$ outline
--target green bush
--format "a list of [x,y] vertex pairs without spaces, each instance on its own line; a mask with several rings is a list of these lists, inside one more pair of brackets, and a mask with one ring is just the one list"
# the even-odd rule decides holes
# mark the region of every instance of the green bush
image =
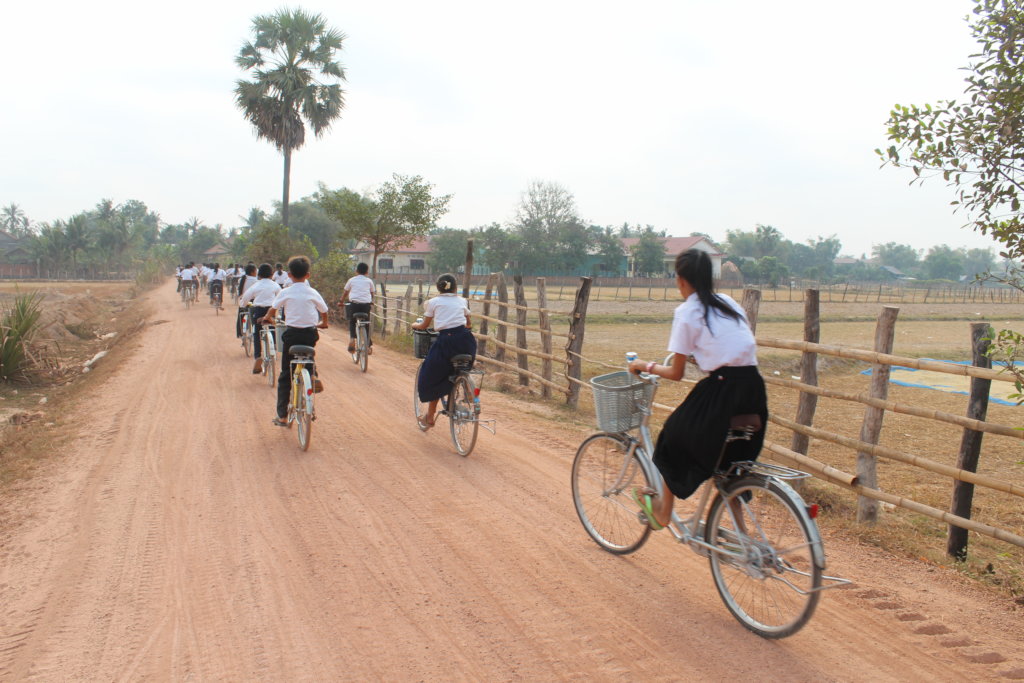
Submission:
[[0,379],[7,381],[22,372],[28,345],[37,333],[39,326],[43,296],[38,290],[25,294],[17,294],[12,305],[4,311],[0,321]]
[[312,270],[310,282],[313,287],[318,290],[333,312],[335,311],[335,303],[341,298],[345,284],[349,278],[354,275],[354,268],[351,258],[347,253],[340,251],[333,251],[324,258],[316,260],[312,265]]

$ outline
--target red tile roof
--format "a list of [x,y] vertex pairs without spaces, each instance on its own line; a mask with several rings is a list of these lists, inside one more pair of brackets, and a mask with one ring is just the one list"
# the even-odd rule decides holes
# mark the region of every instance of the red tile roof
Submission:
[[[710,245],[713,250],[711,253],[722,255],[716,245],[707,238],[700,235],[695,236],[659,238],[663,241],[666,255],[674,256],[697,245],[699,242],[703,241]],[[624,247],[628,250],[639,242],[639,238],[622,238],[621,240]]]
[[[430,243],[430,237],[418,238],[410,245],[388,250],[381,254],[428,254],[431,252]],[[368,247],[353,249],[352,254],[361,253],[372,253],[372,249]]]

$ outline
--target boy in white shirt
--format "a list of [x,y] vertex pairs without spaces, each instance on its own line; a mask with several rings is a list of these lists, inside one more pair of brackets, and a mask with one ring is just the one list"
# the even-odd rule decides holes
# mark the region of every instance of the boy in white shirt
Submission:
[[[287,427],[287,412],[291,384],[290,347],[297,345],[315,346],[319,337],[318,329],[328,328],[327,316],[328,308],[321,295],[308,284],[311,264],[306,256],[298,256],[291,259],[288,264],[289,275],[293,284],[278,293],[271,307],[260,321],[266,324],[272,324],[277,311],[281,310],[285,313],[287,325],[280,336],[281,352],[281,369],[278,379],[277,412],[273,424]],[[323,383],[317,377],[314,381],[314,389],[317,393],[323,390]],[[315,378],[315,365],[312,370]]]
[[[342,297],[338,303],[338,307],[344,307],[347,299],[351,302],[346,310],[346,316],[349,320],[350,342],[348,346],[348,353],[354,352],[356,341],[356,324],[355,313],[370,313],[372,306],[374,291],[374,281],[366,276],[369,269],[367,263],[359,263],[356,269],[357,275],[349,279],[345,284]],[[372,339],[368,339],[367,353],[372,355]]]
[[254,322],[252,332],[253,338],[254,364],[252,374],[259,374],[262,370],[262,342],[261,338],[262,320],[272,305],[281,287],[271,279],[273,271],[269,264],[265,263],[259,266],[257,273],[258,279],[256,283],[248,287],[238,302],[245,307],[249,302],[253,304],[251,311],[252,318]]
[[276,269],[273,275],[273,281],[283,288],[290,285],[291,281],[287,273],[283,269],[281,263],[276,264]]

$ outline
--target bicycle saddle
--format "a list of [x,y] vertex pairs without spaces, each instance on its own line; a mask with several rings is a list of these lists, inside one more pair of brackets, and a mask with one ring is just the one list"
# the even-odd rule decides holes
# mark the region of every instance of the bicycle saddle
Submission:
[[368,314],[360,312],[353,314],[353,318],[358,321],[359,320],[365,320],[369,318]]
[[295,345],[290,347],[289,354],[294,357],[297,356],[306,356],[312,358],[315,354],[315,348],[310,346],[302,345]]
[[742,414],[734,415],[730,420],[729,435],[726,442],[738,439],[749,440],[751,436],[762,428],[762,421],[760,416],[756,414]]
[[453,367],[457,369],[464,369],[469,367],[473,364],[474,357],[469,354],[459,354],[452,357],[450,361]]

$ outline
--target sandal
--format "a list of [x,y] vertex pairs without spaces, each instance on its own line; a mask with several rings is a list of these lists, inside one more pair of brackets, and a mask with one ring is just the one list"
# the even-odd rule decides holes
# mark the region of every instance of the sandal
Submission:
[[271,421],[274,425],[282,427],[288,427],[288,423],[286,418],[280,418],[276,417]]
[[436,415],[434,421],[428,422],[424,416],[420,416],[422,417],[417,417],[417,421],[419,426],[422,431],[426,431],[435,425],[436,421]]
[[656,530],[664,529],[664,525],[660,524],[655,517],[652,504],[652,496],[647,489],[634,488],[631,493],[631,498],[641,509],[651,529]]

